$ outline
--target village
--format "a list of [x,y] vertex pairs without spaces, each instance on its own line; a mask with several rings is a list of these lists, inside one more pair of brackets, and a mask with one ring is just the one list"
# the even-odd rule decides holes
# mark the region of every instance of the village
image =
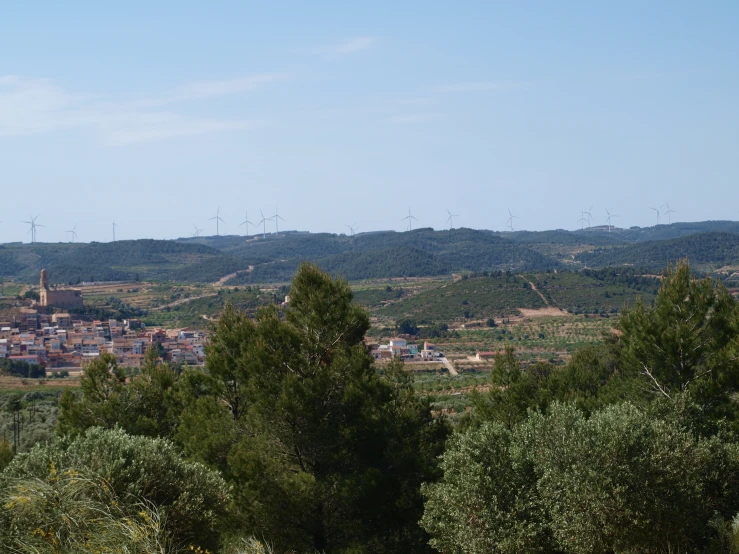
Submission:
[[[33,309],[26,308],[13,321],[0,321],[0,358],[44,367],[50,373],[63,371],[78,372],[90,361],[105,353],[113,354],[122,367],[139,368],[144,362],[147,349],[156,346],[165,361],[190,365],[204,365],[204,350],[208,337],[208,332],[187,328],[176,329],[148,328],[138,319],[91,321],[75,319],[68,313],[45,314]],[[379,362],[398,360],[406,362],[445,362],[444,355],[433,343],[424,342],[422,348],[402,338],[392,338],[388,344],[368,343],[367,348],[373,358]]]
[[97,321],[75,320],[67,313],[44,314],[26,309],[21,319],[11,322],[0,322],[0,358],[42,366],[50,373],[65,371],[72,372],[80,371],[85,364],[106,352],[114,355],[120,365],[133,368],[143,365],[147,349],[156,345],[162,358],[173,363],[181,363],[189,365],[202,365],[204,361],[204,345],[207,338],[206,333],[189,329],[175,329],[167,330],[160,328],[147,329],[143,323],[136,319]]
[[[157,347],[161,358],[175,364],[204,365],[205,346],[208,336],[207,332],[190,328],[166,329],[160,327],[148,328],[144,322],[135,318],[124,319],[88,320],[62,310],[67,309],[72,312],[82,307],[82,298],[78,290],[50,287],[47,272],[42,269],[40,277],[40,294],[38,303],[30,307],[24,307],[0,321],[0,358],[41,367],[49,374],[65,372],[79,373],[87,363],[105,353],[115,356],[119,365],[136,369],[143,364],[148,348]],[[410,343],[404,338],[392,338],[388,344],[368,343],[367,348],[372,357],[379,362],[398,360],[406,362],[448,362],[434,344],[425,341],[421,350],[416,343]]]
[[132,368],[141,367],[148,349],[156,346],[161,358],[176,364],[202,365],[204,361],[204,349],[207,333],[187,328],[179,329],[148,328],[138,319],[87,320],[62,310],[67,309],[71,312],[82,307],[82,298],[78,290],[53,288],[49,284],[47,272],[42,269],[40,277],[40,291],[38,304],[22,308],[16,313],[8,314],[0,322],[0,358],[6,358],[13,362],[24,362],[29,365],[43,367],[47,373],[78,372],[90,361],[105,353],[113,354],[120,365]]

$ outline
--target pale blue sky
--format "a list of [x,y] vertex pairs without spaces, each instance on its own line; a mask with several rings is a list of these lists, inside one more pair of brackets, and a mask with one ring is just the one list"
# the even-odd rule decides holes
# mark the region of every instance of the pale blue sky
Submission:
[[112,219],[119,224],[118,238],[189,236],[194,223],[211,235],[216,227],[208,220],[220,205],[226,233],[239,233],[245,209],[254,223],[278,205],[287,229],[345,232],[344,224],[358,223],[360,230],[401,229],[410,204],[421,226],[444,228],[447,208],[460,215],[454,225],[503,230],[509,207],[525,229],[578,228],[579,211],[593,205],[594,224],[603,224],[607,207],[622,226],[654,224],[649,207],[669,202],[678,220],[737,219],[739,207],[739,2],[426,2],[120,2],[4,2],[0,24],[0,242],[30,239],[21,221],[39,212],[39,241],[67,240],[64,231],[77,224],[78,241],[110,240]]

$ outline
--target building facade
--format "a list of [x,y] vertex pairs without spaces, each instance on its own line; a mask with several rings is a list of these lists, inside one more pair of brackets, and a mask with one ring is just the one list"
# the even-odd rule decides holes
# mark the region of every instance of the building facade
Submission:
[[48,276],[46,270],[42,268],[40,280],[40,298],[39,303],[41,307],[52,307],[64,309],[69,309],[82,308],[83,306],[81,291],[76,289],[50,289],[48,281]]

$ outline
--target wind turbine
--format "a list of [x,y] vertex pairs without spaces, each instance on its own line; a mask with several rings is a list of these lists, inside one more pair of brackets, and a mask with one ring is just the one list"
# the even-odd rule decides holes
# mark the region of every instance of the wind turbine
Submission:
[[452,214],[447,207],[448,217],[449,218],[445,221],[450,224],[450,230],[454,229],[453,228],[453,218],[455,217],[459,217],[459,214]]
[[35,220],[33,216],[29,216],[30,221],[22,221],[22,222],[30,225],[30,228],[29,232],[31,233],[31,243],[33,244],[35,241]]
[[72,239],[71,242],[74,243],[77,235],[76,230],[76,228],[77,224],[75,224],[73,228],[70,230],[66,231],[67,234],[70,234]]
[[218,207],[216,216],[213,217],[208,220],[216,220],[217,230],[217,236],[219,236],[219,222],[226,222],[220,217],[219,213],[220,211],[220,207]]
[[656,212],[657,220],[657,225],[661,224],[660,223],[660,212],[658,208],[656,208],[650,207],[649,209],[654,211]]
[[345,225],[346,227],[350,229],[350,237],[353,237],[355,234],[355,230],[359,228],[356,224],[356,222],[353,226],[351,225]]
[[508,208],[509,218],[507,221],[507,224],[511,231],[512,232],[514,232],[514,227],[513,223],[514,223],[513,219],[519,219],[519,217],[512,214],[510,210]]
[[276,233],[279,233],[279,220],[284,220],[280,215],[279,217],[278,209],[278,205],[276,208],[276,213],[268,219],[271,219],[275,221],[276,227]]
[[36,243],[36,231],[37,227],[45,227],[45,226],[35,223],[40,214],[35,217],[29,215],[30,221],[22,221],[22,222],[30,225],[29,233],[31,234],[31,244]]
[[671,215],[672,213],[676,213],[676,211],[670,208],[668,203],[666,203],[667,209],[664,213],[663,215],[667,215],[668,217],[668,224],[671,224]]
[[262,217],[262,220],[258,223],[263,225],[263,239],[266,239],[266,222],[267,220],[271,220],[273,218],[265,218],[265,217],[262,210],[260,208],[260,213]]
[[115,222],[114,220],[112,225],[113,237],[113,242],[116,242],[116,238],[115,231],[116,233],[116,228],[119,227]]
[[582,229],[580,230],[584,230],[584,223],[588,220],[584,217],[585,213],[586,212],[581,212],[581,218],[576,222],[582,222]]
[[202,230],[198,228],[197,227],[194,223],[193,225],[195,232],[192,236],[197,237],[195,238],[199,237]]
[[409,206],[409,209],[408,216],[407,216],[401,219],[404,220],[408,220],[408,231],[412,230],[412,221],[414,220],[419,221],[415,217],[411,215],[411,209]]
[[606,209],[608,216],[606,219],[606,223],[608,224],[608,231],[611,232],[611,219],[619,216],[615,214],[612,214]]
[[587,216],[589,229],[593,228],[592,227],[592,214],[591,212],[593,208],[593,205],[591,205],[589,209],[587,211],[583,212],[585,216],[586,214]]
[[245,225],[246,237],[250,236],[249,235],[249,224],[253,225],[253,223],[248,220],[248,212],[245,212],[245,220],[238,226],[242,226]]

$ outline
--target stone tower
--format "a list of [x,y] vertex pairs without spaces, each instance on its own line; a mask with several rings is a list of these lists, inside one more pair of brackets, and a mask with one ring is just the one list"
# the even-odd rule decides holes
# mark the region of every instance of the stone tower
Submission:
[[39,303],[40,307],[52,307],[64,309],[77,309],[83,307],[83,300],[81,295],[81,291],[74,289],[63,289],[57,288],[51,289],[49,286],[48,275],[46,270],[42,268],[40,278]]

